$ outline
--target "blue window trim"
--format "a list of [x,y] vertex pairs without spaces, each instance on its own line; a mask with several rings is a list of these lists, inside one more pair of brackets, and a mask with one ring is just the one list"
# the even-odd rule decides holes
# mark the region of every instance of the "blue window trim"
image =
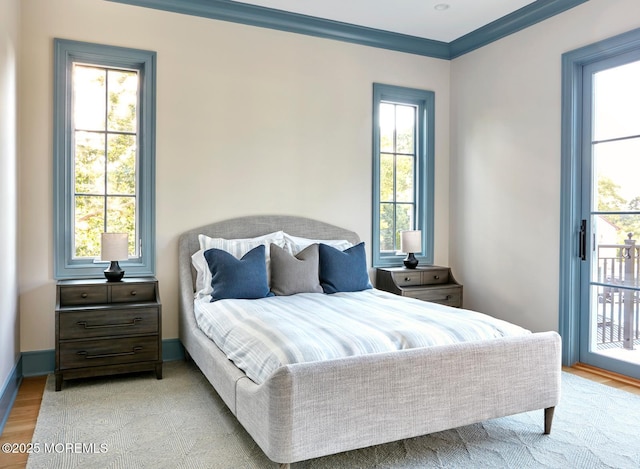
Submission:
[[487,25],[469,33],[449,43],[320,18],[228,0],[107,0],[112,2],[167,11],[301,34],[442,59],[453,59],[568,10],[589,0],[537,0]]
[[380,250],[380,149],[379,104],[383,101],[416,105],[418,109],[417,134],[416,201],[416,224],[415,229],[422,230],[422,253],[415,256],[421,264],[433,264],[434,206],[434,185],[435,149],[434,142],[435,120],[435,93],[431,91],[374,83],[373,88],[373,214],[372,224],[373,228],[372,244],[373,267],[401,266],[406,254],[383,254]]
[[138,188],[139,230],[141,245],[140,258],[119,262],[128,275],[150,276],[155,274],[155,131],[156,109],[156,52],[60,39],[54,39],[54,127],[53,132],[54,146],[53,151],[54,227],[54,279],[101,277],[105,268],[105,264],[95,264],[92,259],[72,259],[73,233],[73,214],[72,197],[74,184],[70,126],[71,108],[71,90],[70,73],[74,62],[80,62],[139,70],[141,78],[140,85],[140,140],[139,145]]
[[582,175],[582,166],[581,162],[585,136],[583,130],[583,113],[591,111],[583,109],[583,94],[585,90],[583,79],[585,69],[597,62],[613,60],[623,55],[640,51],[640,28],[563,54],[562,59],[562,92],[561,197],[559,311],[559,331],[563,341],[562,364],[569,367],[579,361],[580,353],[580,294],[581,262],[578,256],[580,222],[582,218],[581,196],[580,191]]

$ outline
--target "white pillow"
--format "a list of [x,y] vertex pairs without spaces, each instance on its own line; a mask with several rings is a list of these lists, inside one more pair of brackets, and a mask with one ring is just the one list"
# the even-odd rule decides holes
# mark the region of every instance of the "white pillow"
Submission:
[[214,248],[224,250],[239,259],[252,249],[260,245],[265,245],[267,273],[269,274],[270,260],[270,250],[269,245],[273,243],[282,248],[285,246],[284,232],[279,231],[253,238],[236,239],[212,238],[202,234],[198,235],[200,250],[196,252],[192,255],[192,264],[196,272],[196,289],[195,298],[201,298],[211,294],[212,290],[211,282],[212,278],[210,269],[204,255],[205,250]]
[[296,255],[307,247],[312,244],[320,244],[320,243],[328,245],[340,250],[345,250],[354,245],[346,240],[333,240],[311,239],[293,236],[283,232],[285,243],[285,248],[290,254],[294,256]]

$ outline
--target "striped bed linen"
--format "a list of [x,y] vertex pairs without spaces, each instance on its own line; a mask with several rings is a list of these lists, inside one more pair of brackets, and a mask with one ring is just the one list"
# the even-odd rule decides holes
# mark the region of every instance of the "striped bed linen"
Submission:
[[529,334],[532,332],[513,324],[474,311],[459,309],[400,296],[374,289],[357,292],[328,294],[318,293],[306,293],[289,296],[276,296],[256,300],[226,299],[210,303],[207,297],[195,300],[194,311],[198,326],[226,355],[232,362],[257,384],[261,384],[280,367],[297,363],[320,361],[360,355]]

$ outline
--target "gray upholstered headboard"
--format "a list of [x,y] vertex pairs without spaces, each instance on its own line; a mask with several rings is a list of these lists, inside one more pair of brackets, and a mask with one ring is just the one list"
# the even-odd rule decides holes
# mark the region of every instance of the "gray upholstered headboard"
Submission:
[[198,239],[198,234],[229,239],[254,237],[281,230],[291,235],[315,239],[345,239],[354,244],[361,242],[359,236],[354,232],[323,222],[303,217],[282,215],[256,215],[224,220],[192,229],[182,234],[179,239],[179,262],[181,289],[185,288],[185,284],[190,278],[193,289],[194,277],[194,272],[191,265],[191,255],[200,249]]

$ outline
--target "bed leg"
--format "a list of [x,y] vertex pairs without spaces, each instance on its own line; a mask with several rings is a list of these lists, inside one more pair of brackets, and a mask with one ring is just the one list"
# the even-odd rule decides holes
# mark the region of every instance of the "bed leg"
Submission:
[[544,434],[550,434],[551,432],[552,421],[553,419],[555,407],[548,407],[550,408],[545,408],[544,413]]
[[280,463],[278,467],[280,468],[278,469],[290,469],[290,464],[288,463]]

